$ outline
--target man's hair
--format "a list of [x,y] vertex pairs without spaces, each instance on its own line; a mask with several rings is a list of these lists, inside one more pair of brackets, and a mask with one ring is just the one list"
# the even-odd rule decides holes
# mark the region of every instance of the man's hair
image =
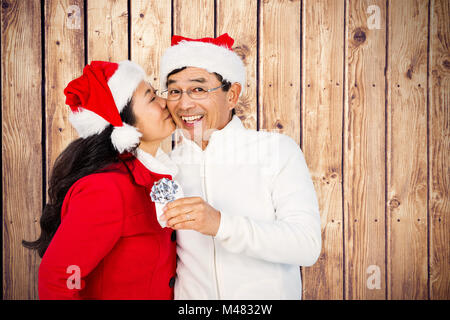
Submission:
[[[222,77],[221,75],[215,72],[213,72],[216,77],[221,83],[223,85],[224,85],[221,89],[226,92],[229,91],[229,90],[231,86],[231,82],[230,82]],[[167,76],[166,83],[166,87],[168,87],[168,78],[172,75],[182,71],[187,68],[186,66],[184,67],[172,70]],[[234,107],[231,112],[233,117],[236,114],[235,109]]]

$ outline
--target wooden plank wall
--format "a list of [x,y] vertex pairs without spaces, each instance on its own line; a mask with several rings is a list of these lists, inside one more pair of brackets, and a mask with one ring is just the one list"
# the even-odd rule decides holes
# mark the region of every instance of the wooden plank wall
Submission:
[[[37,255],[21,247],[21,239],[34,240],[39,234],[39,216],[46,199],[46,187],[52,165],[57,156],[77,135],[68,122],[68,109],[64,104],[63,88],[72,79],[80,75],[84,65],[93,60],[117,61],[131,59],[144,66],[154,87],[159,87],[159,57],[170,44],[170,35],[179,34],[189,37],[217,36],[226,32],[236,39],[234,50],[242,57],[247,68],[247,84],[236,111],[247,128],[282,132],[292,137],[302,148],[312,175],[320,205],[323,243],[321,256],[313,267],[302,267],[303,299],[450,299],[450,203],[449,198],[450,164],[450,2],[446,0],[189,0],[146,1],[142,0],[1,0],[1,62],[3,229],[3,295],[5,299],[37,299],[37,273],[40,260]],[[170,138],[162,144],[165,150],[170,150],[172,143]]]
[[39,258],[22,247],[21,241],[24,237],[36,239],[39,234],[37,223],[43,200],[43,164],[42,137],[43,123],[41,103],[41,93],[43,85],[41,74],[42,73],[41,10],[39,2],[27,3],[23,1],[9,2],[2,1],[1,22],[1,105],[2,127],[2,200],[3,272],[3,296],[7,299],[33,299],[37,297],[37,277]]

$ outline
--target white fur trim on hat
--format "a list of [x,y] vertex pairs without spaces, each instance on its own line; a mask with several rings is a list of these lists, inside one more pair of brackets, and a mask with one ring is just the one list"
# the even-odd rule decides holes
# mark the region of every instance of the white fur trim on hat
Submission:
[[132,147],[133,148],[139,145],[140,139],[142,135],[138,130],[138,129],[123,122],[123,126],[119,127],[114,127],[111,136],[111,140],[113,145],[119,153],[123,153],[125,151],[131,151]]
[[162,89],[166,89],[167,75],[174,70],[184,67],[195,67],[202,68],[210,72],[215,72],[221,75],[224,80],[228,80],[232,83],[237,82],[241,84],[241,96],[244,91],[246,78],[246,73],[244,65],[240,57],[234,52],[226,48],[209,43],[194,41],[190,41],[182,40],[177,45],[167,48],[161,60],[160,75],[160,84]]
[[144,70],[140,66],[133,62],[128,60],[125,60],[118,63],[118,68],[108,81],[108,84],[116,105],[120,113],[128,102],[132,97],[136,89],[142,80],[144,80],[146,75]]
[[86,138],[92,135],[101,133],[109,124],[105,119],[93,112],[89,110],[79,107],[79,111],[75,112],[70,112],[69,117],[69,121],[75,129],[81,138]]

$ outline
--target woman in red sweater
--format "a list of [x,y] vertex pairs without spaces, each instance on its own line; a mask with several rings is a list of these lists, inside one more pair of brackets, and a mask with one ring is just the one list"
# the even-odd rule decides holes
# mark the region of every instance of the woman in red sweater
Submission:
[[171,179],[177,171],[166,154],[159,149],[160,142],[174,131],[175,125],[166,106],[166,101],[158,96],[152,86],[144,80],[146,76],[142,68],[130,61],[115,63],[95,61],[85,67],[82,76],[70,82],[65,90],[66,102],[71,109],[69,120],[80,136],[65,149],[56,160],[49,183],[48,200],[40,220],[41,232],[39,239],[33,242],[24,242],[24,246],[37,250],[42,259],[39,271],[39,299],[173,299],[176,262],[175,232],[171,229],[161,227],[156,217],[155,206],[149,195],[153,184],[163,178]]

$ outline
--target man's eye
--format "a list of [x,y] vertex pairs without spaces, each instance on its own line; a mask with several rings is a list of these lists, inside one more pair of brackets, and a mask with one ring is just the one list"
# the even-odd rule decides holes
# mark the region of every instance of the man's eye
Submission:
[[172,89],[168,91],[169,95],[175,95],[180,93],[180,91],[175,89]]
[[197,88],[193,88],[192,91],[192,92],[199,93],[203,92],[206,90],[200,87],[195,87]]

